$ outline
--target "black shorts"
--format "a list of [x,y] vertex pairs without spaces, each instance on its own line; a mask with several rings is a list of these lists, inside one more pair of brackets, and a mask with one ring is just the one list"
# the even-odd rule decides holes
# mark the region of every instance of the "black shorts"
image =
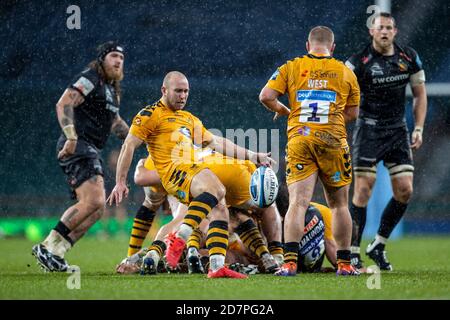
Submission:
[[[75,190],[83,183],[96,175],[104,176],[103,163],[98,149],[83,140],[78,140],[76,149],[74,154],[71,156],[62,160],[58,160],[60,166],[67,177],[67,181],[71,189],[72,197],[76,198]],[[62,149],[66,140],[64,137],[60,137],[57,144],[57,153]]]
[[408,130],[406,125],[392,127],[381,127],[371,122],[362,119],[358,119],[353,132],[353,152],[352,159],[355,173],[360,168],[369,168],[373,167],[380,161],[384,161],[385,165],[391,167],[401,165],[413,166],[413,161]]

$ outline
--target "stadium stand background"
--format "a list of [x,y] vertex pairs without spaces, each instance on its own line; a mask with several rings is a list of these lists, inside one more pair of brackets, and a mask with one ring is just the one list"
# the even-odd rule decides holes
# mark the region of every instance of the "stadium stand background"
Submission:
[[[56,161],[55,143],[60,132],[55,113],[55,104],[73,76],[84,68],[95,56],[95,46],[108,40],[119,40],[126,48],[125,76],[121,115],[128,123],[141,107],[159,99],[162,78],[167,71],[176,70],[184,72],[190,80],[192,89],[187,108],[202,119],[206,127],[219,129],[223,132],[228,128],[280,129],[280,146],[286,143],[284,121],[272,122],[272,115],[259,104],[258,93],[277,66],[294,57],[305,53],[305,39],[310,27],[317,25],[328,25],[335,31],[337,47],[334,56],[342,61],[369,42],[366,9],[372,1],[324,1],[317,2],[299,1],[139,1],[133,2],[111,1],[22,1],[2,0],[0,4],[0,87],[1,105],[0,202],[1,217],[58,217],[70,201],[63,175]],[[398,22],[400,43],[410,45],[418,51],[424,64],[428,84],[444,83],[437,95],[429,96],[429,108],[422,149],[415,154],[416,171],[414,197],[406,215],[407,232],[450,232],[450,101],[450,73],[449,4],[446,0],[428,2],[410,1],[392,1],[392,11]],[[66,8],[73,3],[81,7],[81,30],[68,30]],[[132,185],[132,195],[128,206],[130,213],[141,204],[142,192]],[[120,147],[120,142],[112,138],[104,152],[105,161],[109,152]],[[408,122],[412,127],[411,101],[409,97]],[[143,148],[138,155],[146,157]],[[319,201],[322,193],[317,191]]]

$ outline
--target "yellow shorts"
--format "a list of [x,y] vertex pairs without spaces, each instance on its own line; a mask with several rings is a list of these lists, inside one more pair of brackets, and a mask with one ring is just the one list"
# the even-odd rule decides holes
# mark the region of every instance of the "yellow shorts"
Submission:
[[286,154],[286,180],[288,185],[305,179],[317,171],[319,171],[319,177],[324,185],[332,187],[340,187],[350,184],[352,180],[352,173],[351,160],[349,148],[346,143],[341,146],[337,145],[332,146],[313,136],[304,136],[298,135],[288,139]]
[[203,158],[202,162],[197,162],[193,164],[183,164],[173,165],[162,178],[162,182],[164,187],[168,193],[174,195],[181,203],[188,204],[191,200],[191,196],[189,192],[193,177],[203,169],[209,169],[215,174],[226,188],[226,201],[228,205],[237,206],[242,204],[250,199],[249,186],[252,174],[257,167],[249,161],[245,161],[228,158],[220,154],[214,154]]
[[212,155],[204,158],[204,163],[208,164],[208,168],[215,174],[226,188],[226,203],[230,206],[238,206],[244,204],[250,197],[249,187],[252,173],[256,170],[256,166],[251,162],[247,160],[239,160],[223,156],[222,154],[217,155]]
[[[153,161],[151,157],[149,156],[148,156],[145,161],[144,164],[144,168],[150,171],[156,171],[156,169]],[[162,185],[160,184],[158,185],[149,187],[152,192],[155,193],[166,193],[166,191]]]

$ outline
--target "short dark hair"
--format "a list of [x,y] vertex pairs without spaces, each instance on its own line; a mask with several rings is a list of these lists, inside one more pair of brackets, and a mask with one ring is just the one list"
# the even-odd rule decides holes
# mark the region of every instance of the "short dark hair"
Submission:
[[394,27],[396,27],[396,23],[395,19],[392,15],[391,13],[385,12],[381,12],[373,16],[372,22],[372,26],[374,24],[376,19],[382,17],[387,18],[392,20]]
[[312,28],[308,36],[308,41],[311,42],[316,42],[330,44],[334,43],[334,35],[333,31],[329,28],[325,26],[317,26],[313,28]]

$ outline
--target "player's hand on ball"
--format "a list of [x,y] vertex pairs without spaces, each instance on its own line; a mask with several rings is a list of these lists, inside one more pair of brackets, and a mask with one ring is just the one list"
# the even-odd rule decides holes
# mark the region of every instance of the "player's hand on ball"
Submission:
[[66,140],[66,141],[62,149],[58,154],[58,159],[62,159],[70,156],[74,154],[76,149],[77,144],[77,140]]
[[269,156],[271,156],[271,152],[267,153],[257,153],[249,151],[249,160],[255,164],[258,165],[267,166],[269,167],[276,163],[276,161]]
[[115,202],[117,207],[120,204],[124,198],[128,197],[129,190],[125,183],[117,183],[106,201],[110,206]]

